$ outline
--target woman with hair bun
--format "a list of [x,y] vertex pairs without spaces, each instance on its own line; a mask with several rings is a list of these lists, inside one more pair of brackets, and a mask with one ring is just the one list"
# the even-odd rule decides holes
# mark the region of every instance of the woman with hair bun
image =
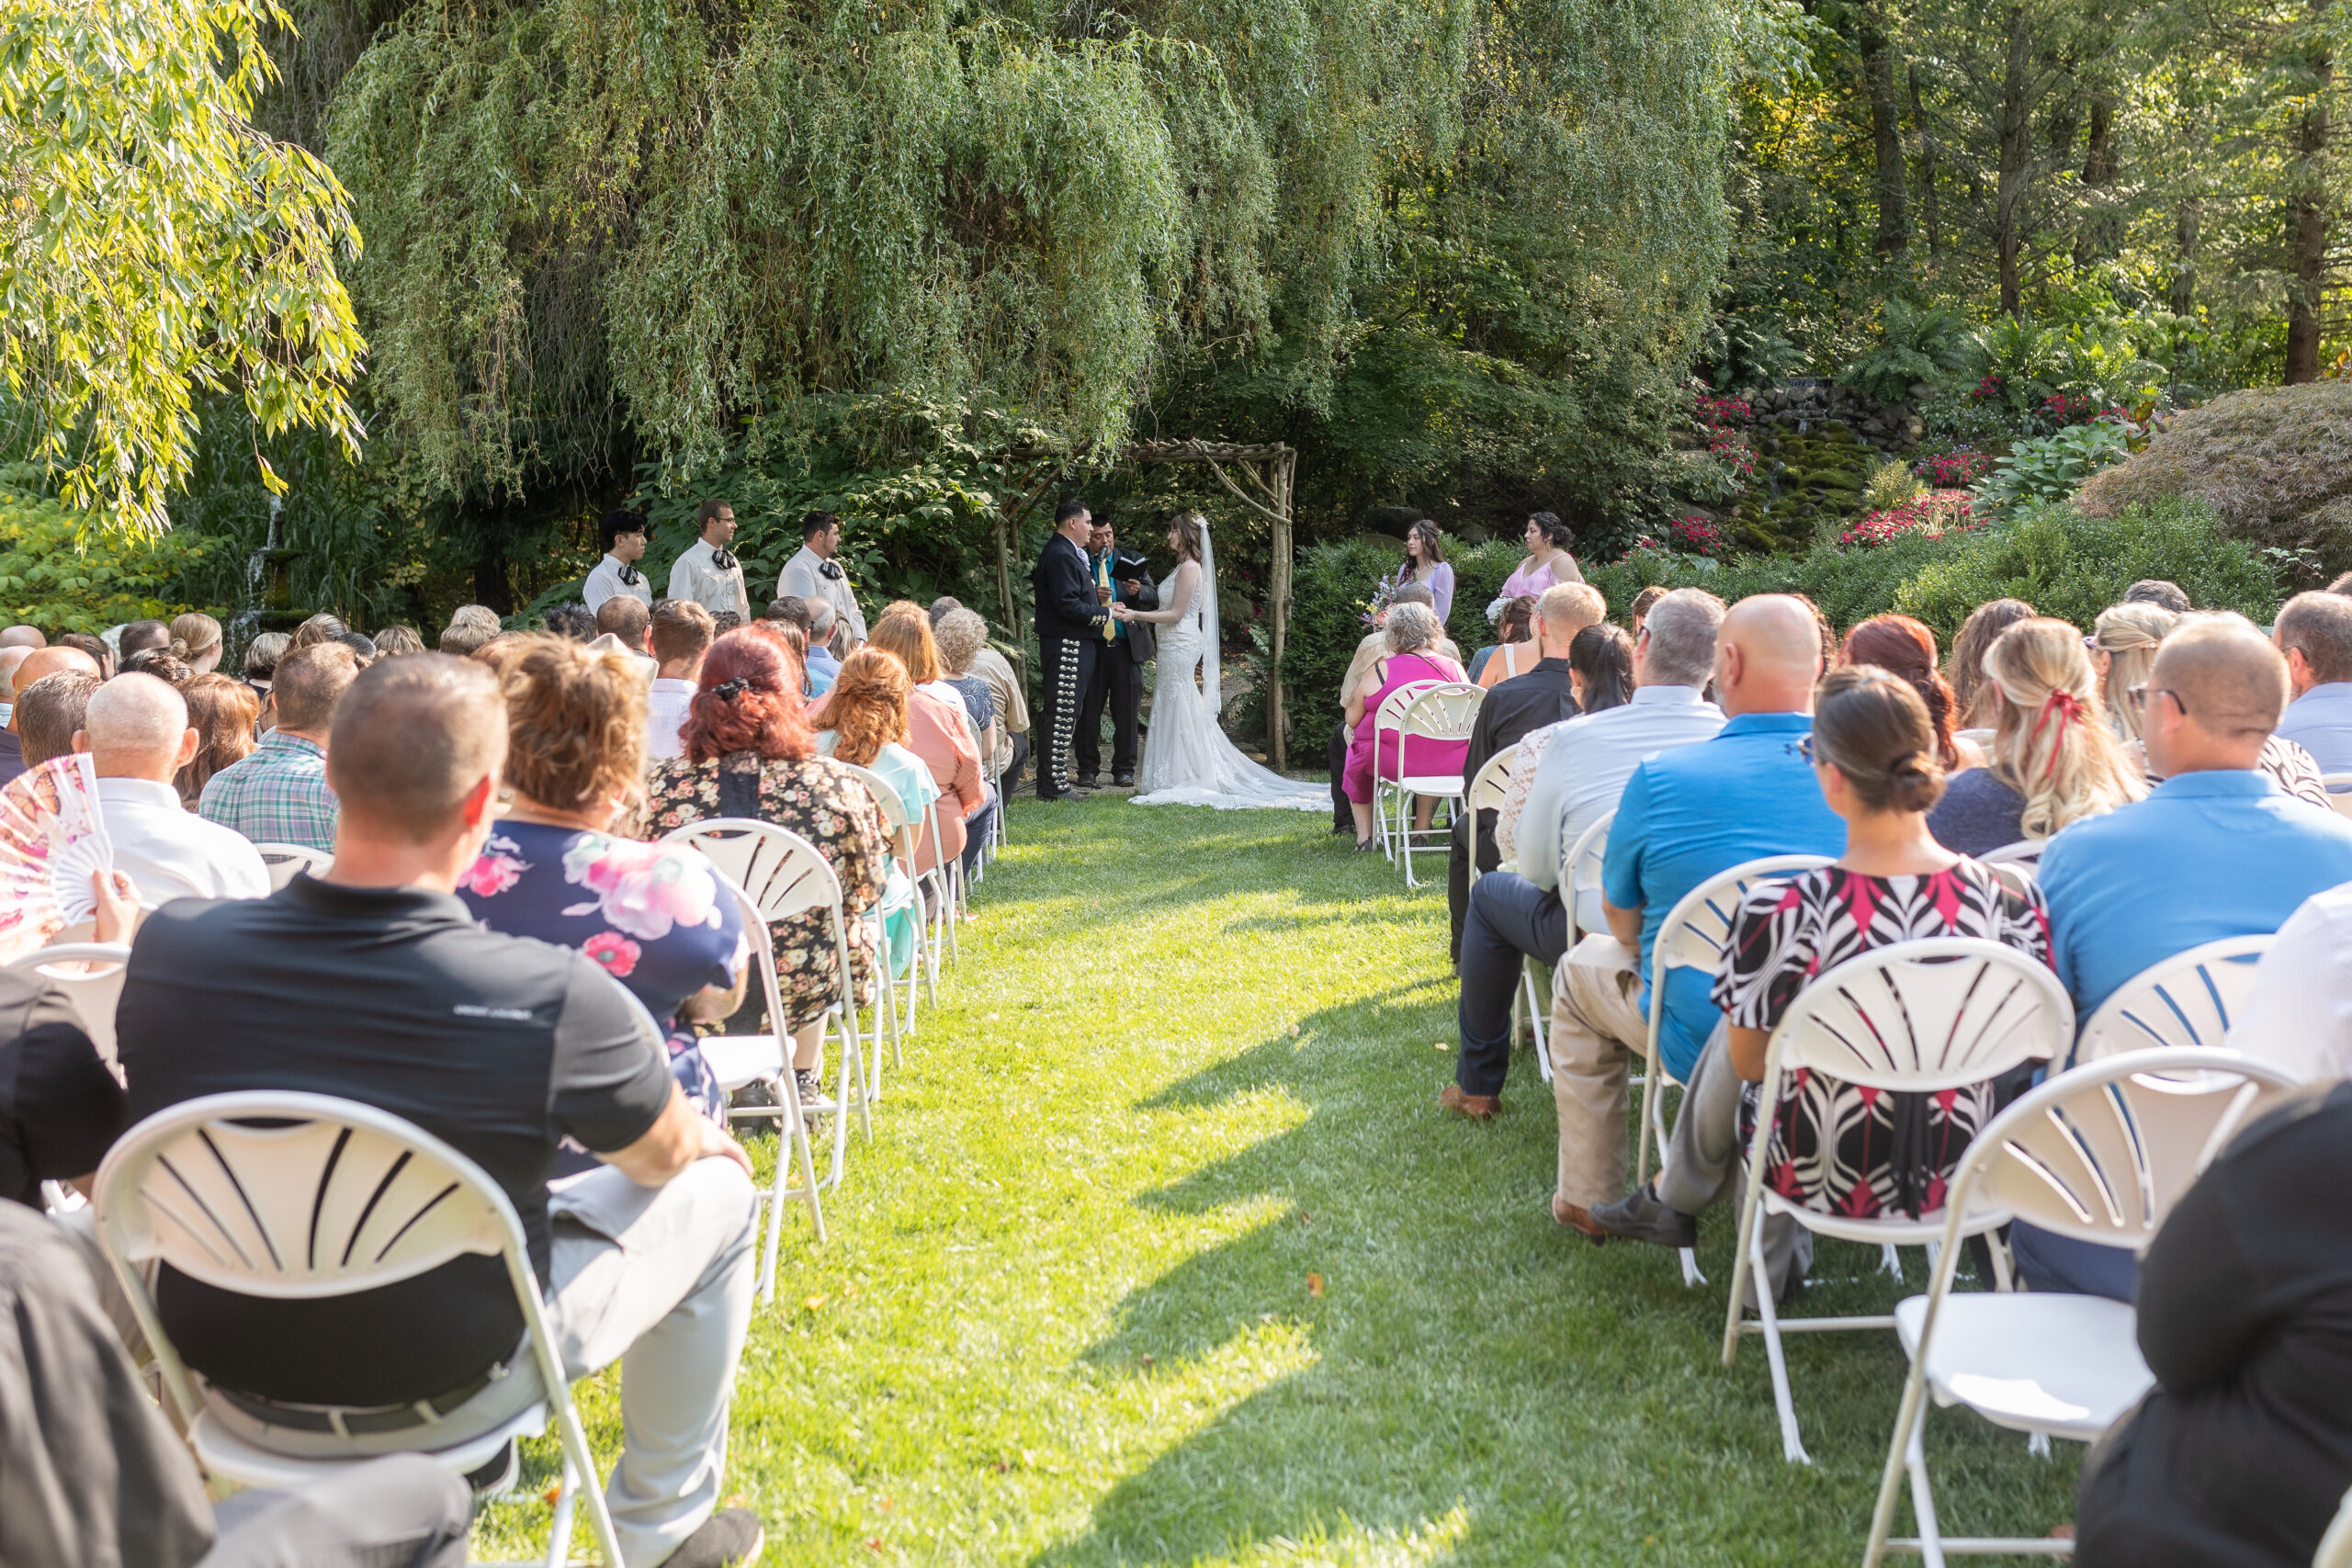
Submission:
[[[655,764],[648,788],[650,826],[657,837],[695,822],[718,818],[750,818],[775,824],[808,841],[827,859],[839,879],[852,966],[850,1006],[871,999],[876,964],[873,927],[863,918],[877,905],[886,883],[888,839],[874,797],[842,763],[820,755],[801,698],[802,672],[780,640],[757,628],[739,628],[718,637],[706,657],[680,737],[684,754]],[[775,1022],[794,1034],[794,1066],[804,1104],[822,1097],[819,1075],[825,1015],[845,995],[830,920],[824,911],[812,911],[771,923],[781,999],[789,1017]]]
[[197,675],[213,672],[220,664],[223,650],[223,629],[216,618],[199,612],[188,612],[175,617],[169,624],[170,637],[169,651]]
[[1855,625],[1846,635],[1839,658],[1828,661],[1833,664],[1872,665],[1891,672],[1912,685],[1921,697],[1935,734],[1935,751],[1946,773],[1982,764],[1979,756],[1964,754],[1953,738],[1958,705],[1953,690],[1938,668],[1938,649],[1932,630],[1910,616],[1889,614],[1874,616]]
[[[1728,1063],[1745,1081],[1741,1125],[1751,1128],[1770,1033],[1807,982],[1846,960],[1890,943],[1942,936],[2000,942],[2045,964],[2050,961],[2049,918],[2039,889],[2012,887],[1983,865],[1937,844],[1926,824],[1945,786],[1934,723],[1913,684],[1876,666],[1832,670],[1818,684],[1808,752],[1826,803],[1849,825],[1847,852],[1830,866],[1751,886],[1736,914],[1713,995],[1729,1020]],[[1772,1191],[1820,1212],[1850,1216],[1927,1216],[1940,1210],[1951,1173],[1973,1134],[1997,1109],[1991,1081],[1943,1094],[1881,1095],[1810,1073],[1785,1078],[1766,1171]]]

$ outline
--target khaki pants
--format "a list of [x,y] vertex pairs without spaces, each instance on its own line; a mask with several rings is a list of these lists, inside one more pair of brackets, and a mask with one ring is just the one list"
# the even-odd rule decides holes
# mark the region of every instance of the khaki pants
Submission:
[[1627,1168],[1628,1075],[1632,1058],[1646,1045],[1646,1021],[1637,1006],[1640,991],[1636,953],[1605,933],[1586,936],[1564,955],[1555,971],[1551,1024],[1548,1039],[1558,1125],[1557,1196],[1566,1202],[1588,1209],[1623,1195]]

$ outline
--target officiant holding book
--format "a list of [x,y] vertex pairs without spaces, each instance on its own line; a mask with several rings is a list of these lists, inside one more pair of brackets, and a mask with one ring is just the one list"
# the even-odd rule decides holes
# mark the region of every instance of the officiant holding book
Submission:
[[[1143,667],[1156,656],[1153,628],[1148,623],[1114,619],[1106,624],[1079,716],[1075,745],[1077,784],[1086,788],[1098,787],[1101,765],[1102,717],[1107,702],[1113,723],[1113,784],[1125,787],[1135,784]],[[1112,524],[1096,519],[1091,525],[1088,559],[1098,592],[1109,592],[1103,603],[1149,611],[1160,607],[1158,591],[1150,577],[1148,558],[1139,551],[1118,549]]]

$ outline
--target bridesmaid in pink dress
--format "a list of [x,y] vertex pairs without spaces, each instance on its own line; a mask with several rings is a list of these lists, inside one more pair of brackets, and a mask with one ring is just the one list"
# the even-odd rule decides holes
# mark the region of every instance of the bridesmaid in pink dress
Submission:
[[[1406,603],[1389,608],[1384,626],[1388,654],[1373,664],[1346,701],[1345,715],[1353,730],[1343,773],[1343,787],[1352,811],[1359,852],[1374,847],[1372,807],[1375,787],[1373,766],[1373,727],[1381,704],[1395,689],[1414,682],[1464,682],[1465,675],[1458,662],[1432,652],[1442,632],[1434,614],[1426,606]],[[1443,742],[1418,738],[1405,746],[1407,771],[1418,775],[1459,773],[1466,757],[1467,742]],[[1382,748],[1379,776],[1393,780],[1398,776],[1398,760],[1393,741]],[[1426,796],[1418,803],[1415,829],[1427,830],[1434,812],[1435,800]]]
[[1530,517],[1525,534],[1530,554],[1505,581],[1499,596],[1505,601],[1522,595],[1540,598],[1544,590],[1558,583],[1578,583],[1585,581],[1570,550],[1574,543],[1573,531],[1555,513],[1540,511]]

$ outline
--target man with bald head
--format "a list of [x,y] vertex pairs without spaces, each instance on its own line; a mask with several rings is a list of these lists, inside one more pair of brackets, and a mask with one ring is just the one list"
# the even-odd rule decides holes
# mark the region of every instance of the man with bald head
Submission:
[[[1742,863],[1773,854],[1843,852],[1844,822],[1827,808],[1803,748],[1810,734],[1813,688],[1821,670],[1821,639],[1812,610],[1790,595],[1758,595],[1732,606],[1716,634],[1713,676],[1716,703],[1728,718],[1713,739],[1654,755],[1632,770],[1609,832],[1601,893],[1609,931],[1586,937],[1568,952],[1556,972],[1550,1040],[1559,1133],[1555,1221],[1598,1241],[1614,1234],[1594,1219],[1592,1209],[1623,1195],[1628,1160],[1626,1082],[1633,1053],[1645,1043],[1652,948],[1670,908],[1700,883]],[[1686,1084],[1721,1017],[1711,998],[1712,973],[1680,968],[1666,983],[1660,1047],[1667,1069]]]
[[143,904],[153,907],[178,897],[254,898],[270,892],[268,873],[257,852],[243,837],[186,811],[174,786],[175,775],[195,756],[201,739],[178,693],[159,678],[132,671],[107,682],[91,696],[74,749],[91,753],[97,776],[97,799],[117,868],[130,875]]
[[29,746],[26,725],[16,711],[24,694],[38,682],[55,674],[70,673],[96,681],[101,673],[96,660],[78,649],[63,646],[25,649],[20,646],[0,653],[0,669],[6,669],[10,655],[17,655],[12,670],[7,670],[9,711],[5,733],[0,733],[0,784],[70,748],[72,732],[81,728],[78,712],[74,725],[65,731],[64,745],[45,747],[36,753]]
[[[2037,874],[2053,925],[2052,964],[2073,997],[2079,1024],[2135,975],[2196,945],[2223,938],[2274,933],[2308,897],[2352,879],[2352,820],[2287,795],[2256,764],[2287,704],[2290,685],[2287,660],[2251,623],[2233,614],[2185,616],[2162,644],[2145,682],[2121,695],[2137,712],[2151,773],[2163,778],[2145,800],[2075,823],[2051,840]],[[2135,1271],[2130,1253],[2071,1245],[2035,1231],[2017,1243],[2018,1262],[2032,1287],[2104,1294],[2128,1301]]]
[[30,626],[19,624],[0,630],[0,649],[18,647],[38,649],[48,646],[46,637],[40,629]]

